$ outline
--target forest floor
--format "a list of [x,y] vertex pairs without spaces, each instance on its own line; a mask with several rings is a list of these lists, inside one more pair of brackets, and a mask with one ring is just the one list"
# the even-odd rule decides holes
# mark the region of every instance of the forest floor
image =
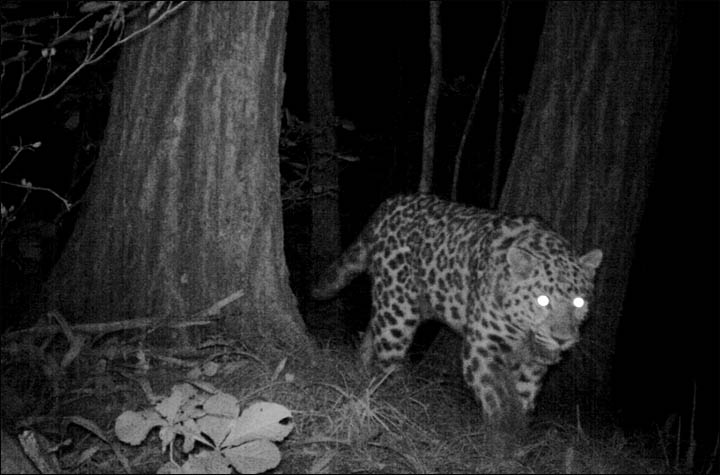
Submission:
[[[448,354],[430,354],[387,378],[364,369],[352,344],[327,343],[311,356],[303,351],[288,355],[287,350],[242,344],[204,329],[199,335],[177,335],[162,331],[124,339],[114,335],[95,340],[77,354],[60,335],[45,339],[42,347],[16,343],[2,345],[2,430],[14,435],[30,428],[45,448],[37,454],[69,473],[199,473],[198,460],[204,460],[206,473],[228,471],[233,459],[246,473],[529,473],[709,473],[719,467],[706,464],[693,466],[684,463],[687,455],[662,428],[647,435],[629,434],[615,427],[588,427],[577,417],[536,417],[525,431],[499,436],[483,426],[480,408],[461,381],[459,364],[448,363]],[[272,402],[259,412],[279,420],[260,421],[249,416],[250,409],[238,418],[230,406],[242,411],[258,401]],[[234,427],[234,445],[220,427]],[[214,425],[208,425],[207,413],[217,414]],[[74,360],[71,365],[63,365],[71,355]],[[204,457],[213,453],[212,464]],[[247,442],[261,438],[263,443]]]

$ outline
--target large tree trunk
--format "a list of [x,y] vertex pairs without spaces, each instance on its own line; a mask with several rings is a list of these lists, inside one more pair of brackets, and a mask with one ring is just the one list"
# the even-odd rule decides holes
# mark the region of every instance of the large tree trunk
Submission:
[[51,279],[51,304],[75,319],[108,320],[145,316],[188,315],[240,290],[244,295],[229,308],[243,316],[230,322],[238,332],[242,326],[286,343],[307,343],[304,327],[289,285],[284,257],[278,154],[280,108],[284,83],[283,65],[287,4],[280,2],[199,3],[191,3],[178,14],[123,50],[114,85],[112,107],[100,159],[85,199],[87,206]]
[[[312,137],[312,155],[311,180],[313,193],[319,194],[311,203],[310,260],[311,277],[308,284],[316,281],[320,273],[326,270],[341,251],[338,191],[339,185],[339,169],[337,159],[332,156],[336,147],[332,60],[330,37],[330,4],[326,1],[311,1],[306,3],[307,87],[309,119],[318,132]],[[317,303],[317,311],[310,312],[314,319],[308,321],[308,325],[322,330],[323,335],[331,334],[343,331],[340,300],[335,299],[325,302]]]
[[513,159],[501,199],[500,208],[507,212],[537,214],[549,221],[555,229],[570,239],[581,253],[600,246],[605,256],[596,280],[596,292],[580,346],[572,351],[568,361],[548,376],[545,395],[556,399],[569,396],[564,402],[576,402],[580,393],[596,402],[606,402],[609,394],[611,365],[615,348],[615,340],[633,254],[634,241],[643,212],[665,105],[675,36],[673,9],[664,2],[550,2],[528,99]]

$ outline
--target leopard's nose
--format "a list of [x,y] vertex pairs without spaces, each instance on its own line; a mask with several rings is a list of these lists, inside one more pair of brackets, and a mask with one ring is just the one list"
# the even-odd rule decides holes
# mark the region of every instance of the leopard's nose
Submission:
[[575,339],[571,337],[567,338],[562,338],[555,336],[554,337],[555,341],[556,341],[561,349],[565,349],[572,345],[575,341]]

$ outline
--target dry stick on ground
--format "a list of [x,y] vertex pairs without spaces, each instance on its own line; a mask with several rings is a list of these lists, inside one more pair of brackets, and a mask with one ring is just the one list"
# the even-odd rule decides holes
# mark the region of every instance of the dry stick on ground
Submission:
[[[104,333],[149,327],[166,326],[172,328],[181,328],[202,325],[207,325],[213,322],[214,318],[218,316],[221,309],[241,297],[245,292],[239,290],[216,302],[207,308],[192,315],[184,320],[171,319],[166,317],[161,319],[155,318],[146,318],[103,323],[78,324],[67,327],[74,331],[88,333]],[[45,336],[64,331],[60,325],[44,325],[10,332],[2,336],[2,343],[28,335]],[[63,320],[59,313],[55,310],[48,312],[48,316],[58,321]]]

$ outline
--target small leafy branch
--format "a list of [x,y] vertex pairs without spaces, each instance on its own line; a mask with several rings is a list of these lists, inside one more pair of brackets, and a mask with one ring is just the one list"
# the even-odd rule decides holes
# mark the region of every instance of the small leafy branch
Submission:
[[[120,441],[133,445],[141,444],[153,428],[160,427],[159,434],[163,451],[169,447],[170,460],[159,469],[158,473],[231,473],[231,467],[241,473],[260,473],[274,468],[279,464],[281,456],[275,443],[284,439],[293,430],[292,413],[282,405],[266,402],[256,402],[240,413],[238,400],[233,396],[216,390],[207,384],[200,389],[186,382],[173,387],[170,396],[159,401],[154,408],[138,412],[126,411],[116,419],[115,432]],[[177,436],[183,436],[182,452],[189,455],[181,465],[173,458],[174,442]],[[197,445],[201,448],[193,453]]]
[[[53,96],[64,87],[85,68],[102,60],[112,50],[138,36],[164,20],[183,6],[185,2],[164,2],[87,1],[80,4],[79,11],[61,15],[55,11],[48,15],[31,18],[10,19],[7,8],[3,10],[1,27],[3,48],[1,78],[3,92],[15,89],[9,99],[2,101],[0,119],[4,120],[30,106]],[[53,77],[57,69],[53,61],[60,49],[77,46],[72,42],[84,42],[85,49],[78,62],[69,73],[58,78]],[[146,5],[150,5],[147,15],[148,23],[132,32],[126,32],[127,21],[146,11]],[[30,92],[27,87],[32,81],[36,92]]]
[[[31,5],[21,2],[4,1],[0,8],[1,53],[0,58],[0,119],[7,126],[6,120],[34,105],[54,97],[58,102],[58,108],[64,107],[64,98],[58,98],[60,91],[89,66],[100,63],[117,47],[137,37],[162,22],[183,7],[187,2],[155,1],[85,1],[54,4],[50,3]],[[34,177],[8,178],[8,169],[28,152],[37,150],[42,145],[39,141],[29,145],[11,145],[8,163],[0,163],[0,184],[4,187],[24,189],[24,194],[12,204],[8,202],[7,193],[0,207],[0,256],[4,255],[2,246],[7,229],[16,218],[23,213],[22,209],[32,191],[42,191],[62,202],[64,215],[76,204],[64,197],[51,187],[33,186]],[[22,130],[37,127],[37,119],[27,117],[14,124]],[[89,94],[84,88],[82,94]]]

